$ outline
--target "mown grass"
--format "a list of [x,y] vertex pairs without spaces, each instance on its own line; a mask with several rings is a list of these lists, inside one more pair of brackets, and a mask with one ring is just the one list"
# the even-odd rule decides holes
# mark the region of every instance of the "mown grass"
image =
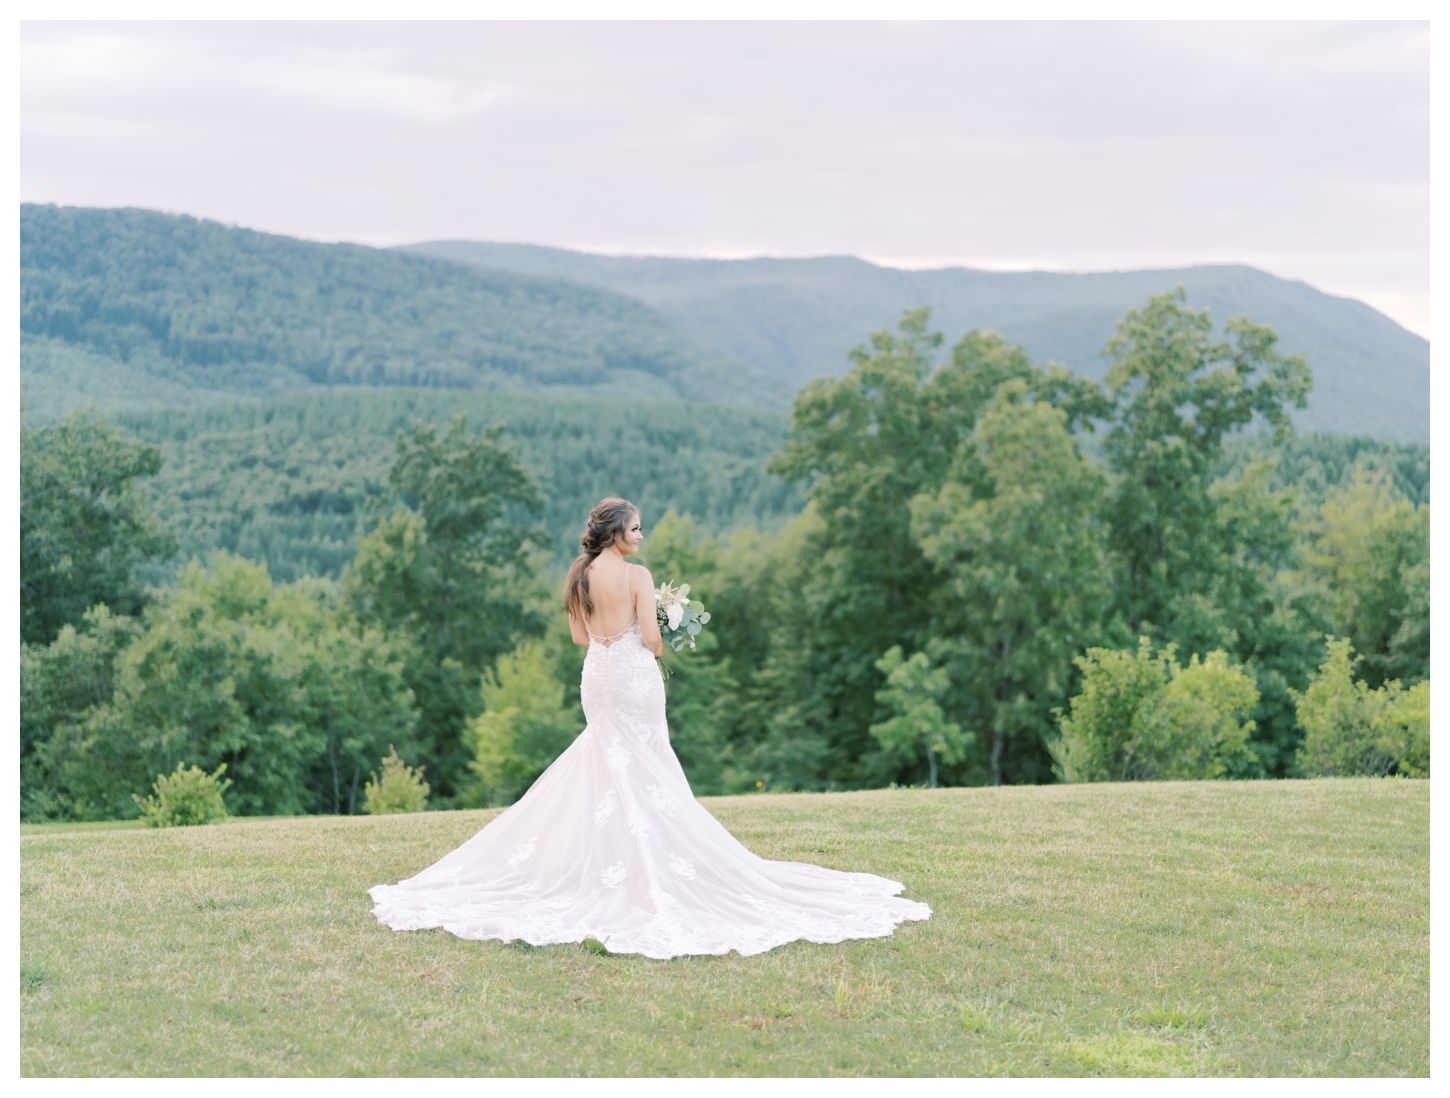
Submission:
[[663,963],[577,945],[543,948],[460,941],[441,931],[395,934],[375,924],[364,889],[408,876],[474,833],[491,812],[436,813],[405,817],[277,820],[164,831],[31,829],[21,838],[21,1066],[26,1075],[1207,1075],[1428,1075],[1429,1065],[1429,799],[1427,782],[1338,780],[899,791],[707,799],[709,809],[758,853],[893,876],[936,910],[930,922],[904,925],[893,938],[830,946],[796,943],[755,958],[683,958]]

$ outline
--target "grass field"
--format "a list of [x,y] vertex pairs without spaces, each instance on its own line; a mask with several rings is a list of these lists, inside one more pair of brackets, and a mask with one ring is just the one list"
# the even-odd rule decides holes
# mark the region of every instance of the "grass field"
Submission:
[[375,924],[364,889],[410,875],[472,834],[491,812],[253,821],[177,830],[26,828],[21,840],[21,1068],[26,1075],[1203,1075],[1428,1075],[1429,1065],[1429,783],[1340,780],[892,791],[706,799],[707,807],[760,854],[894,876],[936,911],[930,922],[904,925],[893,938],[830,946],[796,943],[758,957],[685,958],[662,962],[571,947],[464,942],[441,931],[395,934]]

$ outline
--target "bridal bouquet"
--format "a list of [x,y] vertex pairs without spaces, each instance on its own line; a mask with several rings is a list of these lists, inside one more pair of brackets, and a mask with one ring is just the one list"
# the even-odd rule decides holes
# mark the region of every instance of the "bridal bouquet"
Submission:
[[677,588],[668,583],[663,583],[654,593],[658,623],[663,640],[675,651],[679,653],[687,643],[691,649],[695,649],[695,638],[710,620],[711,615],[705,611],[702,603],[688,600],[689,584],[684,584]]

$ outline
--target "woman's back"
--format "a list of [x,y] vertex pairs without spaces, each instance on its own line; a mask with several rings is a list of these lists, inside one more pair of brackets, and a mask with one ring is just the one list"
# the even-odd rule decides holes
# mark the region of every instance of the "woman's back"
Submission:
[[590,600],[593,604],[593,612],[585,623],[592,638],[609,643],[623,635],[637,620],[636,601],[638,593],[630,574],[636,567],[620,560],[615,554],[605,553],[596,558],[586,570]]

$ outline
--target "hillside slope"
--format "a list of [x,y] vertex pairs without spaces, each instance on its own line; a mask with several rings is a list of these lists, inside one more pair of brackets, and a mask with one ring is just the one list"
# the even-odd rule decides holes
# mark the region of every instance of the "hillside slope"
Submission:
[[972,327],[992,328],[1026,347],[1036,360],[1054,359],[1099,378],[1106,368],[1100,353],[1116,319],[1154,294],[1184,284],[1192,305],[1209,308],[1215,321],[1245,314],[1276,329],[1286,350],[1305,352],[1316,377],[1309,409],[1296,419],[1302,428],[1428,441],[1429,343],[1363,303],[1327,295],[1301,282],[1290,282],[1246,266],[1209,266],[1170,270],[1078,274],[994,272],[955,268],[914,272],[881,267],[853,258],[714,260],[608,257],[529,245],[441,241],[410,246],[407,251],[607,288],[643,300],[699,341],[798,387],[810,378],[843,373],[846,352],[873,330],[893,326],[904,308],[930,304],[936,324],[952,341]]
[[139,209],[92,209],[29,205],[21,206],[21,296],[22,368],[32,409],[43,418],[91,398],[108,408],[195,404],[225,396],[275,394],[342,385],[531,390],[552,388],[630,397],[696,400],[772,408],[787,407],[791,388],[684,336],[646,304],[605,290],[531,275],[490,271],[417,255],[347,244],[322,244]]

